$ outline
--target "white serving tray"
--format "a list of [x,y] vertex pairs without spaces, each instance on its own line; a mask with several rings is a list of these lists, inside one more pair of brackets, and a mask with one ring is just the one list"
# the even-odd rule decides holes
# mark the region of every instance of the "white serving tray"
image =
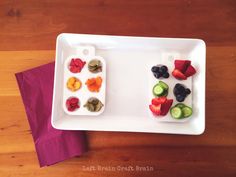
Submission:
[[[52,126],[57,129],[68,130],[89,130],[112,131],[143,132],[198,135],[204,132],[205,126],[205,78],[206,56],[206,47],[204,41],[197,39],[165,38],[137,37],[114,36],[98,35],[72,34],[63,33],[57,37],[54,89],[52,112]],[[93,46],[96,50],[96,55],[103,57],[106,61],[106,107],[103,113],[98,116],[75,116],[67,115],[63,109],[63,99],[62,95],[63,89],[63,65],[66,58],[71,55],[76,55],[77,49],[82,46]],[[182,59],[191,59],[193,65],[198,71],[192,79],[192,104],[194,112],[190,119],[185,122],[158,122],[150,116],[148,106],[150,103],[150,95],[149,81],[150,73],[150,63],[163,63],[165,57],[169,58],[177,56]]]

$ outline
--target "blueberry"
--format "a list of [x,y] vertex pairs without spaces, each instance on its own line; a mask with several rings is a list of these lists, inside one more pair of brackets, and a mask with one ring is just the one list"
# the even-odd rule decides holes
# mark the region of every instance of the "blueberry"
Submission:
[[182,85],[178,83],[175,85],[175,88],[179,89],[177,88],[182,87]]
[[165,65],[162,65],[160,68],[160,70],[164,73],[166,73],[168,69]]
[[164,74],[165,73],[167,72],[168,68],[164,65],[160,67],[159,71]]
[[181,93],[185,92],[185,87],[182,85],[177,88],[180,94]]
[[181,84],[176,84],[174,88],[176,88],[178,90],[178,94],[179,93],[185,92],[185,87]]
[[185,91],[186,94],[190,94],[191,92],[191,91],[188,87]]
[[169,73],[167,72],[163,74],[164,79],[165,78],[169,78]]
[[173,90],[175,95],[181,94],[181,93],[185,91],[185,89],[182,85],[182,84],[177,83],[174,88],[174,90]]
[[184,97],[188,96],[187,95],[185,91],[183,92],[182,92],[178,95],[180,95]]
[[158,73],[154,73],[154,77],[158,78],[157,79],[161,77],[161,74],[157,72]]
[[177,95],[176,98],[177,101],[179,102],[183,102],[185,99],[185,97],[181,95]]
[[179,94],[180,94],[180,93],[176,87],[175,86],[173,92],[175,96]]
[[151,69],[151,71],[155,73],[159,72],[159,67],[157,66],[153,66]]

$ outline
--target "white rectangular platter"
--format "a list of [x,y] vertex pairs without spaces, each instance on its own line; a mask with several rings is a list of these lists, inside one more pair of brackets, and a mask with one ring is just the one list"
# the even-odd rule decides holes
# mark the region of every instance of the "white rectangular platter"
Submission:
[[[205,128],[205,83],[206,53],[206,47],[204,41],[197,39],[171,38],[135,37],[99,35],[72,34],[63,33],[57,37],[54,88],[51,125],[56,129],[69,130],[87,130],[110,131],[144,132],[157,133],[180,134],[198,135],[204,132]],[[81,46],[93,46],[95,49],[95,54],[104,58],[106,62],[106,106],[103,113],[98,116],[78,116],[68,115],[63,109],[63,77],[64,63],[67,57],[72,55],[76,55],[78,50]],[[164,121],[159,121],[151,116],[148,107],[150,103],[150,66],[155,63],[165,64],[165,60],[176,58],[181,59],[189,59],[197,70],[197,73],[188,81],[191,87],[192,95],[190,99],[193,110],[193,115],[188,120],[183,122],[179,121],[172,122]]]

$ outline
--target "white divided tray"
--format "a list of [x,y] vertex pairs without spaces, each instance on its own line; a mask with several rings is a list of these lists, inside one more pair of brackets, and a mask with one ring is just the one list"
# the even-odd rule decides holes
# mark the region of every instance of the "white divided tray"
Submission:
[[[73,34],[60,34],[57,39],[53,102],[52,111],[52,126],[58,129],[67,130],[89,130],[112,131],[145,132],[162,133],[198,135],[204,132],[205,126],[205,78],[206,48],[205,44],[202,40],[196,39],[166,38],[134,37],[117,36],[95,35]],[[64,87],[63,83],[64,75],[64,62],[70,56],[76,55],[79,48],[86,46],[94,47],[96,55],[104,58],[106,65],[106,107],[103,113],[97,116],[79,115],[70,115],[65,112],[63,108],[64,101],[62,96]],[[188,59],[192,61],[192,65],[196,68],[197,73],[186,81],[180,81],[180,83],[187,82],[191,83],[185,83],[187,87],[191,87],[192,93],[187,98],[193,109],[193,115],[184,122],[179,121],[171,122],[161,122],[151,116],[148,107],[151,101],[150,98],[151,87],[157,82],[153,77],[150,71],[152,65],[168,63],[168,60],[176,57],[179,59]],[[170,87],[169,94],[173,91],[173,84],[168,83],[168,79],[166,80]],[[169,74],[173,68],[169,68]],[[171,97],[175,98],[170,94],[167,98]]]
[[[63,97],[63,101],[62,103],[64,111],[69,115],[98,115],[102,113],[104,111],[105,107],[105,101],[106,79],[106,63],[104,59],[100,56],[96,56],[95,53],[95,48],[90,46],[80,46],[75,49],[75,54],[68,57],[67,58],[64,63],[64,72]],[[103,104],[104,105],[100,111],[96,112],[92,112],[88,111],[86,107],[82,106],[86,104],[87,100],[92,97],[94,97],[100,100]],[[99,92],[90,92],[85,84],[87,80],[87,79],[94,78],[98,77],[99,75],[102,79],[102,85]],[[79,58],[86,62],[86,63],[80,73],[74,73],[70,72],[69,68],[69,64],[70,64],[72,58]],[[82,85],[80,89],[74,92],[70,91],[67,87],[67,82],[70,77],[75,77],[79,79],[81,81]],[[91,73],[88,69],[88,62],[94,59],[97,59],[101,61],[102,65],[102,72],[95,73]],[[80,102],[80,108],[73,111],[72,112],[67,110],[66,104],[66,100],[71,97],[75,97],[79,98]]]

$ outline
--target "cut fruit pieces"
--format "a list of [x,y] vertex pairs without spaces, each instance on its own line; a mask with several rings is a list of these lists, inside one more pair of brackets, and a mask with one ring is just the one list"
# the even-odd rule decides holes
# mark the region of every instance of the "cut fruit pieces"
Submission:
[[179,107],[181,109],[185,107],[186,105],[182,103],[179,103],[175,105],[175,107]]
[[86,81],[86,85],[87,85],[89,91],[94,92],[99,92],[102,84],[102,78],[99,76],[95,78],[91,78]]
[[157,116],[164,116],[168,113],[171,106],[173,102],[173,100],[171,99],[169,100],[165,97],[160,97],[158,98],[153,98],[152,100],[152,104],[150,105],[149,106],[150,109],[153,114]]
[[195,74],[196,72],[195,68],[191,65],[187,68],[187,69],[184,74],[186,77],[189,77]]
[[195,68],[191,65],[191,61],[189,60],[175,60],[174,62],[175,68],[172,73],[173,76],[177,79],[182,80],[186,80],[188,76],[189,77],[195,74],[196,72]]
[[152,101],[153,106],[154,105],[158,105],[163,103],[168,99],[165,97],[160,97],[158,98],[153,98]]
[[154,84],[153,91],[153,95],[157,97],[166,96],[168,95],[168,91],[169,87],[168,86],[165,82],[161,81],[159,81],[155,86]]
[[172,107],[170,111],[172,116],[172,117],[176,119],[181,119],[182,117],[182,110],[178,107],[173,107],[173,109]]
[[103,106],[104,106],[100,100],[94,97],[90,97],[92,98],[89,98],[84,106],[85,107],[86,107],[88,111],[93,112],[97,112],[101,110]]
[[165,82],[161,81],[159,81],[160,86],[164,89],[167,90],[169,87]]
[[173,92],[175,97],[178,102],[183,102],[187,96],[191,93],[191,90],[190,89],[185,87],[185,85],[178,83],[174,86]]
[[80,73],[86,63],[87,62],[83,61],[79,58],[72,58],[72,59],[69,65],[69,70],[73,73]]
[[158,83],[153,89],[153,91],[154,95],[159,96],[163,94],[164,90]]
[[154,115],[160,115],[161,113],[161,104],[157,105],[149,105],[149,107],[151,111]]
[[191,61],[190,60],[176,60],[174,61],[175,69],[176,69],[180,70],[183,74],[187,69],[189,65],[190,67]]
[[182,108],[183,117],[185,118],[191,116],[192,114],[192,108],[191,108],[187,106],[183,107],[185,108]]
[[172,73],[173,76],[177,79],[182,80],[186,80],[187,78],[180,70],[176,69],[174,69]]
[[66,104],[67,110],[71,112],[76,110],[76,109],[80,108],[79,101],[79,99],[75,97],[70,97],[72,98],[68,98],[66,101]]
[[166,99],[166,100],[161,106],[161,115],[164,116],[167,114],[173,102],[173,101],[171,98],[170,100]]
[[190,117],[192,114],[192,108],[182,103],[179,103],[175,105],[175,106],[171,108],[170,112],[172,117],[176,119],[180,119]]
[[67,88],[70,90],[74,92],[75,91],[79,90],[80,89],[82,84],[80,80],[78,78],[74,77],[70,77],[67,82]]

